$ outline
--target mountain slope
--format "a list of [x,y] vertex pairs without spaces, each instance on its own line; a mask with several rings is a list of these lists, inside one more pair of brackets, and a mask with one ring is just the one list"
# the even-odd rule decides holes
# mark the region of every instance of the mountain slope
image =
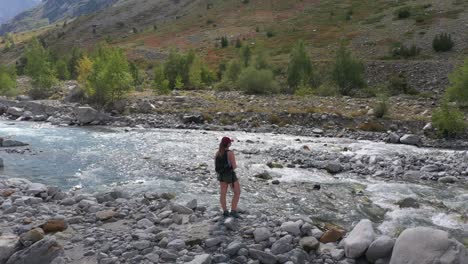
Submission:
[[[456,58],[468,53],[468,36],[465,32],[468,24],[468,1],[409,0],[405,1],[373,0],[261,0],[239,1],[213,0],[126,0],[93,15],[78,19],[64,29],[57,29],[47,35],[47,42],[54,46],[64,49],[76,43],[89,47],[100,41],[104,40],[127,49],[130,55],[144,59],[153,59],[159,57],[159,53],[171,48],[196,49],[214,60],[218,60],[233,53],[232,49],[221,49],[214,47],[221,36],[227,36],[232,43],[238,38],[246,42],[262,44],[279,61],[285,61],[292,45],[300,39],[305,40],[314,59],[329,59],[338,45],[342,43],[352,48],[355,54],[363,58],[375,60],[387,56],[391,48],[398,43],[409,45],[415,44],[423,49],[421,59],[431,59]],[[451,34],[456,43],[454,52],[439,54],[432,51],[432,40],[437,33],[446,32]],[[411,10],[410,18],[398,19],[397,12],[404,7]]]
[[20,32],[38,28],[64,19],[77,17],[95,12],[108,7],[119,0],[46,0],[34,9],[23,12],[4,25],[0,26],[0,36],[8,32]]
[[0,24],[4,23],[18,14],[39,4],[41,0],[13,0],[15,1],[9,0],[0,0]]

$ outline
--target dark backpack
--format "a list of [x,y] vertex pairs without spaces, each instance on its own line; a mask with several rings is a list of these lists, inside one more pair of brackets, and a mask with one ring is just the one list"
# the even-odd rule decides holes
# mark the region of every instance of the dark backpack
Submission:
[[225,152],[222,156],[218,156],[217,154],[215,161],[215,170],[218,174],[223,173],[230,172],[228,171],[232,170],[231,166],[229,165],[228,158],[228,151],[225,151]]

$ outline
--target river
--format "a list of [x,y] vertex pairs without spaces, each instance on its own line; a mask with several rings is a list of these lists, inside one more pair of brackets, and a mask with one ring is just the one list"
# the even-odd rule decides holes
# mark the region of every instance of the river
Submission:
[[[390,179],[386,180],[344,173],[332,175],[323,170],[294,168],[269,168],[265,164],[273,159],[267,154],[273,150],[301,149],[306,143],[313,151],[338,151],[345,147],[350,148],[349,155],[372,154],[379,155],[417,155],[421,153],[438,155],[440,150],[336,138],[313,138],[283,135],[236,132],[221,132],[189,130],[85,127],[59,127],[44,123],[16,122],[1,121],[0,126],[0,135],[29,143],[23,154],[4,150],[0,153],[6,165],[1,172],[2,177],[19,177],[59,187],[66,190],[77,190],[87,192],[103,191],[114,188],[121,188],[131,193],[146,191],[171,192],[177,194],[178,199],[185,201],[195,198],[202,204],[212,207],[218,202],[218,187],[214,173],[213,156],[221,137],[227,135],[235,139],[233,145],[239,164],[238,174],[242,187],[241,208],[278,214],[306,214],[318,222],[332,222],[348,227],[359,219],[370,218],[382,233],[393,235],[408,227],[421,225],[432,226],[446,230],[462,240],[468,236],[468,191],[466,182],[452,185],[442,185],[427,181],[409,183]],[[265,170],[281,182],[274,186],[251,176]],[[420,208],[400,208],[395,203],[405,197],[415,198],[421,204]],[[312,188],[318,184],[322,187],[319,191]]]

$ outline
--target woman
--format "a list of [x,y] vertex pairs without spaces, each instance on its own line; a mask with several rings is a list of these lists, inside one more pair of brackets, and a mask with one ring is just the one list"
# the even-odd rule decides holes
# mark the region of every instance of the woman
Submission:
[[[236,218],[240,218],[240,217],[237,211],[237,206],[239,201],[240,195],[240,185],[236,175],[235,170],[237,166],[235,158],[234,153],[229,149],[233,140],[227,137],[223,137],[219,145],[219,148],[217,152],[215,157],[215,161],[216,171],[218,175],[218,179],[220,183],[220,200],[221,206],[223,210],[223,216],[228,217],[229,215]],[[232,188],[234,193],[234,195],[231,204],[231,212],[227,211],[226,199],[227,191],[230,184]]]

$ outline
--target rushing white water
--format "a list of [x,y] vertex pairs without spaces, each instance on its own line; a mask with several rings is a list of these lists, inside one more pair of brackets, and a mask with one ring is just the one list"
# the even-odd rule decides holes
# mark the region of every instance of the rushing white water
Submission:
[[[254,210],[266,210],[287,214],[297,213],[310,215],[313,219],[347,225],[363,218],[369,218],[378,224],[378,228],[382,233],[394,234],[406,227],[420,225],[434,226],[445,229],[460,237],[468,235],[467,213],[468,209],[468,190],[464,184],[442,186],[428,182],[409,183],[358,176],[346,173],[333,176],[322,170],[293,168],[271,169],[264,164],[273,159],[266,154],[270,149],[300,149],[306,143],[312,151],[325,152],[341,152],[344,147],[351,149],[345,155],[377,155],[384,156],[435,153],[442,151],[438,150],[346,139],[326,138],[314,138],[269,134],[257,134],[241,132],[223,132],[152,129],[132,129],[128,131],[121,129],[95,128],[57,127],[42,123],[11,122],[0,122],[0,135],[29,143],[28,151],[24,154],[0,152],[6,166],[1,173],[4,177],[20,177],[68,189],[79,187],[84,191],[98,191],[118,186],[129,191],[150,191],[175,192],[181,200],[197,198],[201,204],[217,205],[217,185],[213,167],[213,156],[220,138],[225,135],[235,138],[234,145],[240,167],[238,173],[243,189],[241,206]],[[407,208],[401,209],[395,204],[398,200],[412,196],[422,204],[419,209]],[[281,185],[273,185],[254,179],[252,174],[267,171],[280,181]],[[320,191],[313,190],[314,183],[322,185]]]

